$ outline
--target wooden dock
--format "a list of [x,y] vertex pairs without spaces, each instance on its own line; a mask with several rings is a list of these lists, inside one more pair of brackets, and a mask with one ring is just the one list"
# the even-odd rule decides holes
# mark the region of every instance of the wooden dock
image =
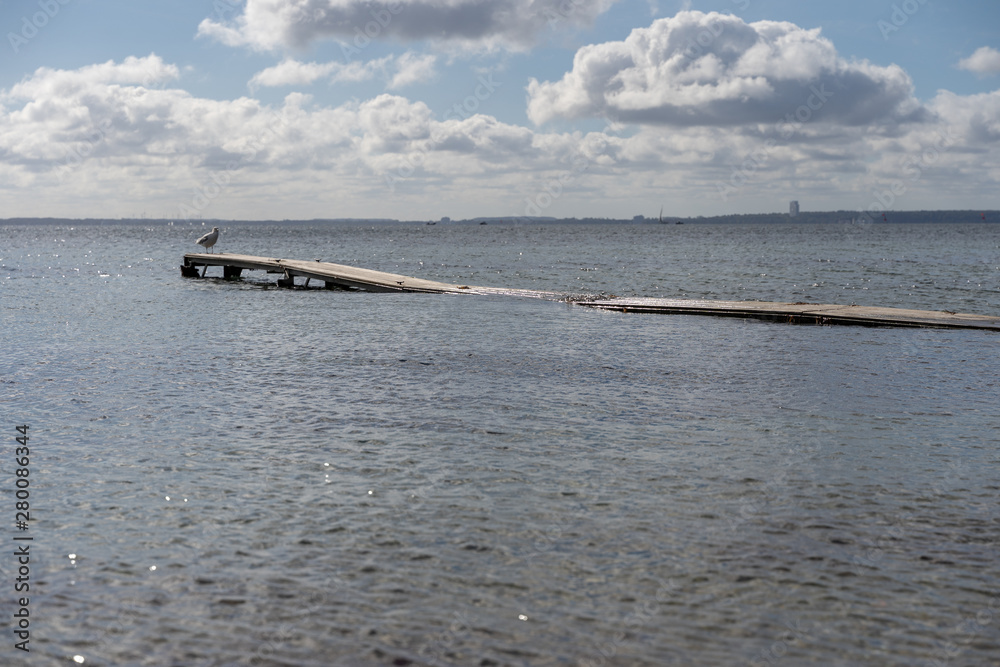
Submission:
[[953,328],[1000,330],[1000,317],[942,311],[932,311],[848,305],[744,301],[728,301],[649,298],[617,298],[608,300],[580,301],[579,305],[607,310],[640,313],[688,314],[753,318],[799,324],[836,324],[878,326]]
[[[223,277],[227,279],[239,279],[244,270],[259,270],[282,275],[277,284],[283,287],[294,287],[296,277],[304,278],[306,287],[311,280],[322,281],[327,289],[355,289],[380,292],[419,292],[442,293],[463,291],[460,286],[325,262],[287,259],[225,253],[186,253],[181,271],[185,277],[205,277],[207,267],[220,265],[223,269]],[[198,266],[203,269],[198,275]]]
[[326,262],[287,259],[225,253],[190,253],[184,255],[184,263],[180,268],[184,277],[205,277],[208,267],[222,267],[224,279],[239,279],[244,270],[259,270],[282,275],[276,282],[280,287],[296,287],[295,278],[304,279],[303,287],[315,279],[328,289],[350,289],[380,292],[409,292],[514,296],[568,301],[586,307],[632,313],[688,314],[750,318],[801,324],[844,324],[849,325],[978,329],[1000,331],[1000,317],[961,313],[847,305],[744,301],[728,301],[646,298],[616,298],[597,300],[573,300],[556,292],[461,285],[440,282]]
[[207,267],[222,267],[224,279],[240,279],[244,270],[258,270],[283,276],[276,281],[279,287],[296,287],[295,278],[305,278],[300,286],[308,286],[312,280],[322,282],[327,289],[351,289],[375,292],[408,292],[495,295],[558,299],[563,295],[553,292],[472,286],[446,283],[320,261],[297,260],[225,253],[190,253],[184,255],[184,263],[180,268],[183,277],[205,277]]

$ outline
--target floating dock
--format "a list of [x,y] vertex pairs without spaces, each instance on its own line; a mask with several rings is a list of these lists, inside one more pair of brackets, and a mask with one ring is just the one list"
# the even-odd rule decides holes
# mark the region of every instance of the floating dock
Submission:
[[[259,270],[282,275],[277,284],[283,287],[295,287],[295,277],[305,278],[305,287],[312,280],[322,281],[327,289],[353,289],[382,292],[411,292],[438,293],[459,292],[468,287],[454,285],[365,269],[318,261],[297,260],[225,253],[191,253],[185,255],[181,271],[184,277],[205,277],[206,269],[211,266],[222,266],[225,279],[239,279],[244,270]],[[199,276],[198,267],[202,269]]]
[[184,263],[180,268],[183,277],[205,277],[208,267],[223,267],[222,277],[228,279],[240,279],[244,270],[259,270],[283,276],[277,280],[278,287],[296,287],[295,278],[305,278],[301,285],[306,287],[314,280],[323,283],[326,289],[348,289],[377,292],[403,292],[483,294],[558,299],[563,296],[554,292],[483,287],[445,283],[390,273],[319,261],[298,260],[225,253],[190,253],[184,255]]
[[725,301],[648,298],[615,298],[595,300],[572,300],[557,292],[472,286],[446,283],[320,261],[297,260],[225,253],[192,253],[184,255],[184,264],[180,267],[183,277],[205,277],[208,267],[222,267],[225,279],[240,279],[244,270],[259,270],[281,275],[277,282],[279,287],[296,287],[295,278],[302,278],[306,287],[313,280],[319,281],[328,289],[349,289],[380,292],[409,292],[516,296],[570,301],[580,306],[631,313],[685,314],[752,318],[799,324],[835,324],[875,326],[978,329],[1000,331],[1000,317],[944,311],[930,311],[848,305],[745,301]]
[[619,298],[580,302],[579,305],[606,310],[641,313],[689,314],[753,318],[799,324],[835,324],[877,326],[955,328],[1000,330],[1000,317],[962,313],[848,305],[744,301],[728,301],[651,298]]

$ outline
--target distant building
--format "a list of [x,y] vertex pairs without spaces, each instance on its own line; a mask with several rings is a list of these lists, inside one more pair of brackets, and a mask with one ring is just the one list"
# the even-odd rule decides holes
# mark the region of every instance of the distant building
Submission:
[[796,200],[794,200],[789,202],[789,217],[796,217],[799,213],[799,202]]
[[441,224],[446,224],[451,222],[451,218],[447,216],[445,216],[440,219]]

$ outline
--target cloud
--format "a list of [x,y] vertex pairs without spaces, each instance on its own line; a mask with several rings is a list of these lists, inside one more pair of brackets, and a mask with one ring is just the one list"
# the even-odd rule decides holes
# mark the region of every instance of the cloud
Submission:
[[405,41],[438,40],[466,48],[488,50],[499,48],[525,50],[533,46],[547,29],[588,25],[618,0],[381,0],[248,0],[241,14],[231,18],[226,11],[202,20],[197,34],[231,46],[245,46],[262,51],[301,48],[320,40],[333,39],[361,49],[374,38]]
[[941,125],[948,128],[950,133],[954,134],[955,144],[965,152],[984,153],[1000,145],[1000,91],[967,96],[962,96],[946,91],[940,91],[929,104],[941,121]]
[[311,84],[322,78],[329,77],[336,71],[343,69],[345,66],[335,62],[321,64],[313,62],[309,63],[303,63],[287,57],[279,64],[256,73],[247,84],[252,91],[262,87],[270,87]]
[[433,78],[436,74],[435,66],[436,62],[436,57],[430,54],[418,55],[408,51],[396,60],[397,71],[390,82],[388,88],[397,89],[416,83],[424,82]]
[[806,30],[787,22],[762,21],[749,24],[733,15],[684,11],[671,18],[657,20],[648,28],[635,29],[624,41],[585,46],[577,52],[572,69],[558,82],[542,82],[532,79],[528,86],[530,119],[538,125],[556,118],[602,117],[646,125],[697,126],[736,126],[758,123],[776,123],[787,117],[851,126],[926,120],[926,112],[913,97],[913,85],[907,74],[898,66],[878,67],[865,61],[849,62],[840,57],[831,42],[820,35],[819,29]]
[[985,46],[976,50],[971,56],[960,61],[958,67],[962,69],[982,74],[993,74],[1000,73],[1000,51],[991,47]]
[[109,61],[70,71],[41,68],[34,75],[13,86],[8,95],[12,97],[29,99],[35,97],[42,98],[73,94],[84,88],[95,85],[126,84],[138,84],[149,87],[179,78],[180,72],[176,65],[166,63],[154,53],[146,57],[129,56],[121,63]]
[[[79,153],[78,147],[90,155],[95,143],[103,144],[103,137],[119,128],[149,127],[164,115],[163,94],[159,87],[180,77],[176,65],[166,63],[156,54],[141,58],[129,57],[120,63],[110,61],[73,70],[59,70],[43,67],[7,90],[0,90],[0,154],[5,162],[23,165],[33,171],[47,171],[56,166],[59,160]],[[125,146],[135,141],[136,135],[131,131],[120,134]],[[145,108],[142,114],[130,113],[137,105]],[[127,108],[120,103],[126,100],[130,103]]]
[[[444,180],[437,188],[473,187],[472,180],[488,174],[492,187],[499,187],[501,173],[517,180],[528,166],[557,165],[575,149],[572,137],[564,138],[558,150],[538,149],[533,131],[480,115],[439,119],[424,103],[389,94],[332,107],[314,104],[309,96],[292,92],[277,106],[246,97],[228,100],[202,99],[178,88],[145,86],[147,71],[162,72],[155,82],[178,73],[155,55],[72,70],[39,69],[9,90],[0,91],[0,201],[5,207],[22,187],[44,194],[45,207],[61,201],[66,209],[80,211],[85,201],[101,212],[129,198],[161,206],[174,216],[182,204],[191,208],[204,188],[219,190],[223,181],[225,196],[245,207],[241,215],[259,218],[262,205],[272,207],[285,198],[315,202],[319,197],[359,203],[353,214],[371,214],[371,202],[384,200],[390,192],[384,179],[405,174],[399,189],[423,189],[429,181]],[[429,60],[400,56],[400,85],[428,67]],[[313,77],[317,68],[288,66],[274,74],[275,80]],[[221,194],[213,210],[194,207],[208,215],[223,213]]]
[[[449,215],[524,214],[530,204],[548,215],[631,215],[643,201],[675,202],[675,214],[731,210],[773,210],[774,193],[791,191],[814,207],[859,209],[869,205],[874,193],[906,187],[895,208],[962,208],[984,200],[1000,176],[1000,91],[968,97],[942,91],[927,103],[927,121],[883,128],[806,122],[791,138],[776,137],[770,125],[691,125],[682,129],[658,123],[588,132],[548,132],[507,123],[485,114],[453,112],[439,116],[426,104],[393,93],[327,107],[296,91],[274,106],[245,96],[230,100],[200,98],[172,85],[180,71],[154,55],[69,70],[41,68],[0,94],[0,206],[11,215],[116,215],[140,208],[171,216],[193,212],[206,217],[318,217],[329,216],[392,217],[439,216],[444,201]],[[312,77],[316,68],[289,65],[274,78]],[[420,57],[401,58],[400,72],[420,67]],[[719,184],[727,186],[725,202],[718,199]]]
[[255,73],[248,83],[249,90],[255,91],[261,87],[271,87],[309,85],[321,80],[333,83],[366,81],[381,76],[387,80],[387,89],[396,89],[429,80],[436,75],[436,56],[428,54],[422,55],[407,52],[397,57],[389,56],[366,62],[359,61],[319,63],[313,62],[303,63],[291,58],[286,58],[279,64]]
[[[199,99],[180,89],[160,85],[177,76],[176,66],[166,64],[156,55],[70,70],[39,69],[8,91],[0,91],[5,113],[0,119],[0,153],[8,164],[21,164],[37,171],[62,173],[84,162],[152,167],[169,164],[180,170],[237,159],[251,151],[253,140],[274,127],[273,121],[279,112],[245,96],[232,100]],[[299,94],[289,95],[281,114],[302,119],[308,98]],[[283,142],[273,141],[254,161],[257,165],[284,152]],[[323,134],[335,143],[338,137],[335,123]],[[290,131],[285,122],[279,128]]]

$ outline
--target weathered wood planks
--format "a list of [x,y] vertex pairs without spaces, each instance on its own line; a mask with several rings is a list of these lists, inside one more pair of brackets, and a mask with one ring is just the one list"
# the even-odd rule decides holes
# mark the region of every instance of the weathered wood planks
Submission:
[[186,267],[209,266],[222,266],[227,277],[231,276],[234,269],[249,270],[262,270],[271,273],[282,273],[284,281],[292,280],[296,277],[319,280],[331,285],[368,291],[421,292],[441,293],[464,291],[461,286],[326,262],[287,259],[225,253],[191,253],[184,256],[183,274]]
[[[932,327],[1000,330],[1000,317],[961,313],[847,305],[744,301],[728,301],[646,298],[613,298],[598,300],[581,300],[572,302],[585,307],[625,312],[706,315],[762,319],[803,324],[842,324],[876,326]],[[282,274],[278,285],[292,287],[296,277],[324,281],[325,286],[384,292],[410,292],[497,295],[555,299],[564,299],[565,295],[553,292],[451,284],[332,263],[224,253],[185,253],[181,273],[188,277],[203,277],[207,266],[222,266],[225,278],[239,278],[242,270],[259,270]],[[203,267],[200,276],[197,267]]]
[[579,305],[607,310],[631,312],[708,315],[753,318],[804,324],[843,324],[877,326],[940,327],[1000,330],[1000,317],[961,313],[847,305],[743,301],[726,301],[647,298],[619,298],[606,300],[582,301]]

